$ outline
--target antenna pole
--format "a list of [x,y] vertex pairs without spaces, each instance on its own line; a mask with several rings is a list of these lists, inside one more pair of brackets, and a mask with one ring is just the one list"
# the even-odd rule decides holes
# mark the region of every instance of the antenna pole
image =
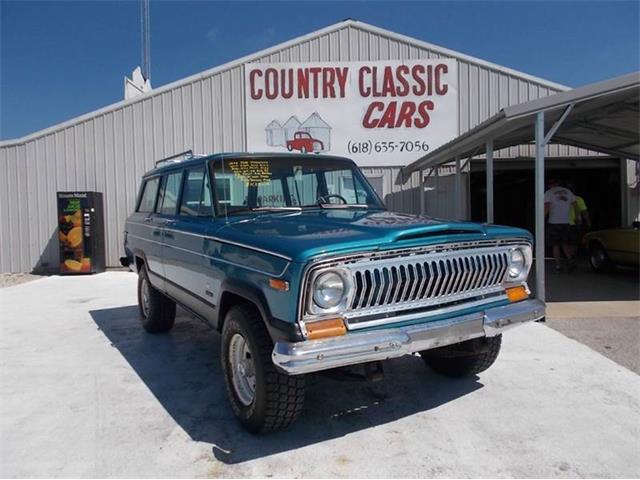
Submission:
[[141,67],[143,76],[146,80],[150,80],[150,7],[149,0],[140,0],[140,11],[141,33]]

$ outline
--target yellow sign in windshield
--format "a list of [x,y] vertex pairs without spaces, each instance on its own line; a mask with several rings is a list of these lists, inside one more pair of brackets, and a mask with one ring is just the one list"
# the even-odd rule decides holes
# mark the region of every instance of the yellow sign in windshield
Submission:
[[234,175],[241,179],[247,186],[253,186],[266,185],[270,183],[272,174],[270,167],[269,162],[265,160],[234,160],[227,162],[227,165]]

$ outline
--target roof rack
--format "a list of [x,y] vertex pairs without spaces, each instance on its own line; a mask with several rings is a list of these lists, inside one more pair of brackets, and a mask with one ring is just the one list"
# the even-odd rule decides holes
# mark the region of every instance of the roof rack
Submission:
[[161,164],[166,163],[177,163],[195,158],[201,157],[204,155],[199,155],[192,153],[194,152],[190,149],[179,153],[162,159],[155,162],[155,166],[157,167]]

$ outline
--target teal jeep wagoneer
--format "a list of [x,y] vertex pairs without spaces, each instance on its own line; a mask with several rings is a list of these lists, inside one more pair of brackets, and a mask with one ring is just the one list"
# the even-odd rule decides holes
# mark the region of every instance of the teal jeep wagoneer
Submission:
[[135,210],[126,221],[123,263],[138,273],[138,298],[142,326],[152,334],[172,329],[177,303],[221,332],[221,359],[228,396],[234,413],[250,432],[265,432],[288,426],[302,410],[306,374],[343,367],[379,374],[382,360],[417,352],[434,371],[447,376],[478,374],[496,361],[504,328],[544,317],[544,303],[528,297],[527,277],[531,264],[531,235],[517,228],[452,221],[389,212],[353,161],[344,158],[305,154],[218,154],[200,157],[189,155],[164,161],[143,177]]

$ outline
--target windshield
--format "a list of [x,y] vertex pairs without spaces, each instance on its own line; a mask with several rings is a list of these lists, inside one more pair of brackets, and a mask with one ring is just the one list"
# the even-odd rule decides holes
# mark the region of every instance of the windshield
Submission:
[[211,167],[214,174],[215,196],[219,214],[231,214],[244,211],[299,210],[303,208],[384,208],[376,193],[353,163],[346,160],[319,158],[315,159],[311,155],[309,159],[296,157],[238,158],[231,158],[213,161]]

